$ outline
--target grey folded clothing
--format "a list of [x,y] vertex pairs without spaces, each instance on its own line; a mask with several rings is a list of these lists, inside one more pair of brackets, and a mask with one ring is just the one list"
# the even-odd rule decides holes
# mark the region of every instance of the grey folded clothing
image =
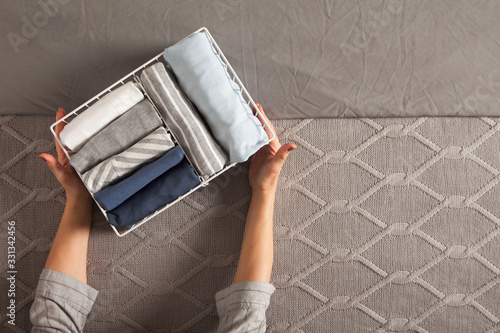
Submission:
[[142,139],[129,148],[117,155],[114,155],[100,163],[82,175],[83,181],[89,190],[94,193],[132,173],[142,165],[153,161],[164,155],[167,151],[173,148],[175,144],[172,140],[171,136],[164,127],[160,127],[153,132]]
[[162,121],[150,101],[145,99],[134,106],[99,132],[93,137],[75,154],[70,157],[70,164],[82,174],[111,156],[120,153],[134,144],[149,134],[162,125]]
[[143,70],[141,77],[143,84],[164,118],[167,125],[179,142],[185,153],[200,175],[205,179],[223,169],[228,160],[227,154],[213,137],[208,128],[203,122],[196,108],[184,94],[171,74],[167,71],[162,63],[157,63]]

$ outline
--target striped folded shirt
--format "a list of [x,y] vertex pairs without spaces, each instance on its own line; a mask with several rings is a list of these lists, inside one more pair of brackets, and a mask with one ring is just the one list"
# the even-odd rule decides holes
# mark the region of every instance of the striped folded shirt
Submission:
[[164,127],[160,127],[129,148],[122,152],[107,159],[82,175],[83,180],[89,190],[94,193],[119,180],[130,174],[144,164],[154,161],[163,155],[169,150],[175,146],[171,136]]
[[171,74],[167,71],[162,63],[157,63],[143,70],[141,76],[141,80],[145,88],[158,108],[165,121],[166,125],[171,131],[184,151],[187,157],[202,177],[206,179],[223,169],[228,160],[227,154],[212,135],[209,129],[204,123],[197,109],[185,95]]

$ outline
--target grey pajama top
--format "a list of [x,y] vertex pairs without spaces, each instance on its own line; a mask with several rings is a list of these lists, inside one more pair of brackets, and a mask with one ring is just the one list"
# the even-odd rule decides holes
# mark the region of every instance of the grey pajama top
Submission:
[[[44,268],[41,274],[35,294],[35,298],[30,311],[30,319],[33,325],[32,332],[82,332],[87,316],[90,312],[97,296],[98,291],[84,283],[74,278],[62,273]],[[265,313],[269,305],[270,298],[275,289],[270,283],[243,281],[234,284],[227,288],[220,291],[215,295],[217,311],[220,319],[219,327],[217,332],[266,332],[266,322]]]

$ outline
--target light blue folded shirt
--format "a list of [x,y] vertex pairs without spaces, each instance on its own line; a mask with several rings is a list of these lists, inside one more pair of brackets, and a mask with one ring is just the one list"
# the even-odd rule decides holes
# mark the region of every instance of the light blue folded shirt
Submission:
[[181,87],[190,100],[195,104],[200,112],[204,117],[214,136],[229,155],[229,163],[246,161],[252,155],[263,146],[268,137],[258,118],[253,115],[252,111],[243,98],[239,87],[230,77],[226,70],[226,66],[216,53],[207,34],[202,31],[181,42],[166,49],[163,56],[175,74]]

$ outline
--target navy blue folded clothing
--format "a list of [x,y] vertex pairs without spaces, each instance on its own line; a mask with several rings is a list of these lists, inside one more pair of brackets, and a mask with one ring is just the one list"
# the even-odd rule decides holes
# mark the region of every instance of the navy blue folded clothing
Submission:
[[157,160],[144,165],[135,172],[117,183],[106,187],[93,195],[95,199],[105,210],[111,210],[117,207],[148,184],[171,168],[180,163],[184,157],[184,153],[179,145],[170,150]]
[[200,184],[200,180],[185,157],[179,164],[164,173],[132,196],[115,209],[107,212],[109,221],[112,225],[116,226],[129,228],[134,224],[186,193],[193,188]]

